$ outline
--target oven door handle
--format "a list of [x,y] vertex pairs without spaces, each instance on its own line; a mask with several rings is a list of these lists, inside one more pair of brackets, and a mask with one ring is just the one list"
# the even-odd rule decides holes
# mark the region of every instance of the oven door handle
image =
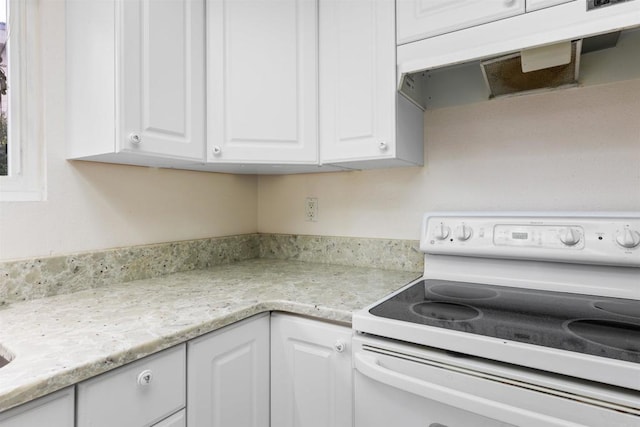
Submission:
[[500,421],[523,427],[538,427],[542,425],[558,427],[584,427],[583,425],[570,422],[484,398],[457,390],[428,382],[387,368],[380,365],[378,359],[374,356],[358,352],[354,354],[354,368],[363,375],[383,384],[435,401],[493,419],[498,417]]

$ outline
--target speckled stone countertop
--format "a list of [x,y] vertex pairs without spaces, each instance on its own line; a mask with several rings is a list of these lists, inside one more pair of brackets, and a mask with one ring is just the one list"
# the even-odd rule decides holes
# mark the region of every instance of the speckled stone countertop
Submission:
[[13,361],[0,369],[0,411],[4,410],[65,387],[261,312],[278,311],[300,314],[337,322],[350,323],[352,312],[370,304],[418,277],[420,273],[291,261],[256,259],[200,270],[173,274],[158,278],[141,280],[68,294],[6,305],[0,309],[0,354],[13,356]]

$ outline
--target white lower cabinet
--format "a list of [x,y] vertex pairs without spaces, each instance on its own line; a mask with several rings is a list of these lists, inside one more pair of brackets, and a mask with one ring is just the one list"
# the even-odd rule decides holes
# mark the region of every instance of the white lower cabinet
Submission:
[[[77,388],[76,427],[145,427],[154,425],[185,407],[186,362],[185,345],[183,344],[145,358],[78,384]],[[159,424],[164,427],[184,425],[177,423]]]
[[275,427],[349,427],[353,425],[353,410],[351,348],[351,328],[287,315],[273,314],[271,320],[271,425]]
[[0,427],[74,427],[74,387],[69,387],[60,391],[53,393],[0,414]]
[[188,383],[187,420],[189,427],[269,427],[269,333],[270,321],[268,313],[232,325],[188,342]]
[[351,350],[351,328],[290,315],[264,313],[231,325],[85,381],[68,388],[7,411],[0,413],[0,427],[287,427],[351,427],[353,423],[353,410]]

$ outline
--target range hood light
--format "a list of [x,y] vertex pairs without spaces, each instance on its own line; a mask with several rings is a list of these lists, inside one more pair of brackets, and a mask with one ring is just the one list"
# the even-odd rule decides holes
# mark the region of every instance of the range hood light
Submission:
[[521,67],[523,73],[534,71],[557,66],[569,64],[572,59],[572,50],[571,41],[522,50],[520,54],[521,58]]

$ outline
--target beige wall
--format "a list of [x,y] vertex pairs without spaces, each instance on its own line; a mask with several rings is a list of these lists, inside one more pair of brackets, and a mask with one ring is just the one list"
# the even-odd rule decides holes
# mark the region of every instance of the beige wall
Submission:
[[[64,156],[64,16],[60,1],[43,1],[44,100],[44,134],[47,153],[48,200],[44,202],[0,203],[0,260],[68,253],[96,249],[244,233],[265,232],[417,239],[422,212],[433,210],[640,210],[640,80],[481,103],[426,112],[425,117],[425,167],[419,168],[289,176],[237,176],[65,161]],[[319,197],[319,222],[304,222],[304,199],[308,196]]]
[[252,176],[238,176],[66,161],[64,157],[65,88],[64,53],[64,3],[60,1],[44,1],[42,5],[42,23],[43,39],[44,135],[46,150],[48,200],[43,202],[0,203],[0,260],[68,253],[96,249],[253,232],[257,231],[257,178]]
[[[498,100],[425,112],[425,168],[414,168],[278,177],[260,176],[259,181],[259,231],[267,232],[418,239],[421,213],[432,210],[640,210],[640,79],[625,82]],[[304,222],[304,199],[308,196],[319,197],[319,222]]]

